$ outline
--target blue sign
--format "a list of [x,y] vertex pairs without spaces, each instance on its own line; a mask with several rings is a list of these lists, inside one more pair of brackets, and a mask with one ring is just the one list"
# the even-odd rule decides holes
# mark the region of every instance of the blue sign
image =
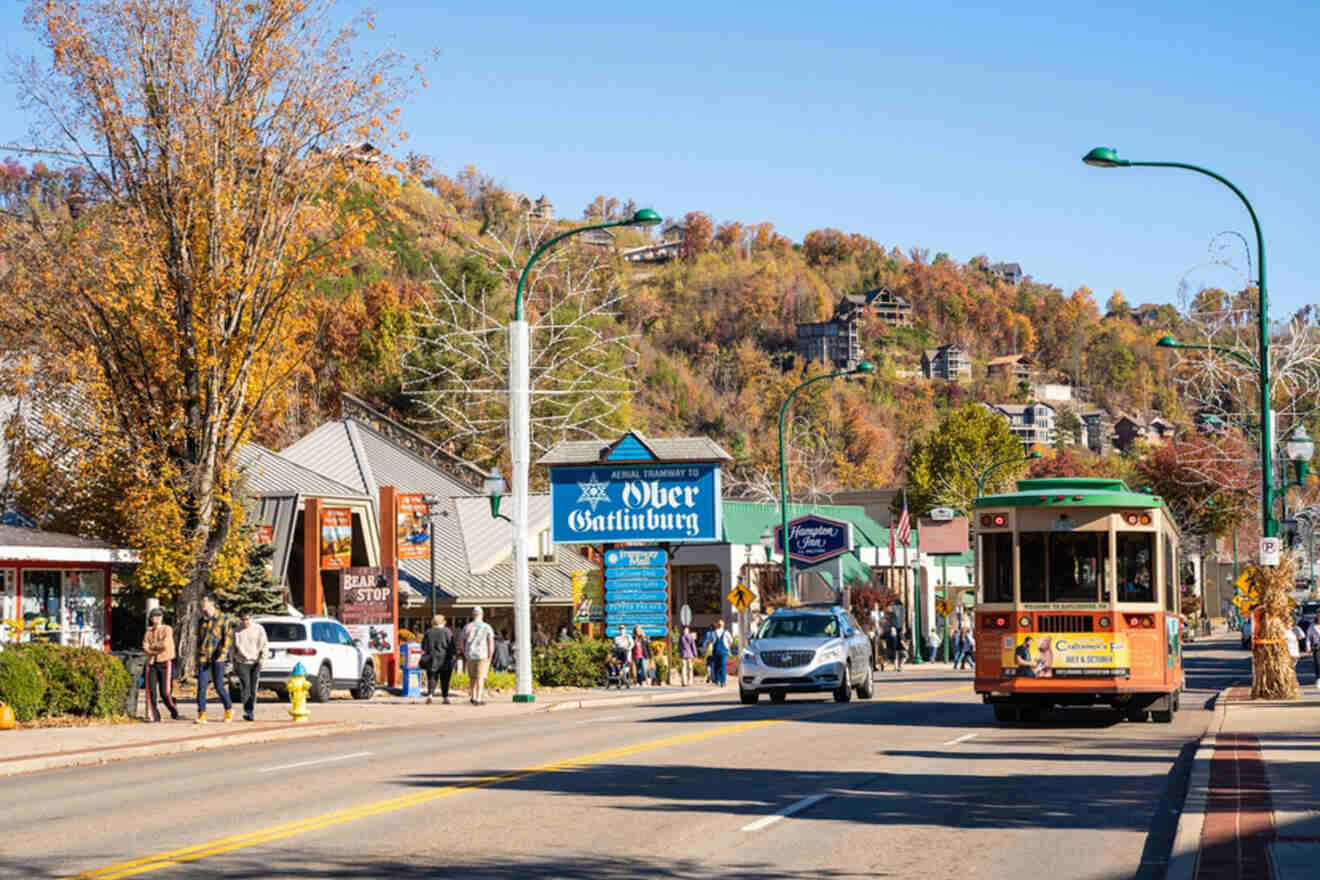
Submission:
[[[819,563],[846,553],[852,549],[852,524],[816,515],[807,515],[788,522],[788,545],[790,559],[809,564]],[[783,553],[783,527],[776,527],[776,545]]]
[[613,636],[621,624],[631,634],[635,626],[640,625],[648,636],[664,636],[668,628],[667,552],[657,548],[616,548],[604,552],[605,574],[605,613],[607,634]]
[[552,513],[552,538],[555,543],[576,544],[659,541],[672,542],[714,542],[722,540],[720,467],[713,463],[670,465],[613,465],[606,463],[587,467],[552,467],[550,474]]

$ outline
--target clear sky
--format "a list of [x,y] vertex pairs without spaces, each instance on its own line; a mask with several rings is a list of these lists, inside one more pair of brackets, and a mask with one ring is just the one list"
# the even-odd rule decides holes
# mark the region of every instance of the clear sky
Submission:
[[[687,0],[642,4],[432,3],[379,0],[376,34],[423,60],[431,85],[405,108],[411,148],[433,157],[446,174],[472,163],[510,189],[549,197],[561,215],[576,216],[597,193],[633,199],[671,216],[701,209],[719,221],[770,222],[795,240],[824,226],[867,235],[886,245],[1019,262],[1031,277],[1068,290],[1087,284],[1102,304],[1116,288],[1132,302],[1176,302],[1179,279],[1205,259],[1212,236],[1229,229],[1253,238],[1249,216],[1230,191],[1206,177],[1171,169],[1089,169],[1079,159],[1092,145],[1114,146],[1127,158],[1182,161],[1209,167],[1232,179],[1251,199],[1264,227],[1274,317],[1320,299],[1304,263],[1313,256],[1320,213],[1320,173],[1308,162],[1320,147],[1320,92],[1316,89],[1320,4],[1300,2],[1015,3],[694,3]],[[28,124],[9,96],[0,107],[0,140],[22,139]],[[29,53],[18,6],[11,6],[8,51]]]

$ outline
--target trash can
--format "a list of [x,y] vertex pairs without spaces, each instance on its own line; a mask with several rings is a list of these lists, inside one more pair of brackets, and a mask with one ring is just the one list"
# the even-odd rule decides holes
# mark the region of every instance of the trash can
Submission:
[[129,717],[136,717],[137,713],[140,687],[145,686],[144,675],[146,663],[146,653],[139,651],[113,651],[111,655],[120,659],[129,675],[129,684],[125,695],[124,710]]

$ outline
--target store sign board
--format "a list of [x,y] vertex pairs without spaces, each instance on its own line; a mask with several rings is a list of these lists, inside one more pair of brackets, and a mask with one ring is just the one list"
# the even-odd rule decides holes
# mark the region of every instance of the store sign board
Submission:
[[580,544],[626,542],[709,542],[721,540],[720,471],[718,464],[705,463],[674,465],[614,465],[604,463],[587,467],[551,467],[550,480],[552,511],[552,540],[557,543]]
[[393,653],[395,649],[394,614],[395,597],[394,582],[389,569],[377,567],[345,567],[341,572],[339,618],[352,637],[374,653]]
[[621,624],[631,634],[635,626],[640,625],[648,636],[662,636],[667,632],[669,603],[667,572],[668,552],[658,548],[616,548],[605,551],[604,607],[606,626],[609,635],[615,633]]
[[[852,547],[852,523],[815,515],[807,515],[788,522],[788,551],[791,558],[796,561],[813,564],[828,560],[848,552]],[[783,527],[776,527],[776,544],[782,553],[783,547]]]
[[600,571],[573,571],[571,577],[573,604],[573,623],[576,624],[605,621],[605,604],[604,583]]

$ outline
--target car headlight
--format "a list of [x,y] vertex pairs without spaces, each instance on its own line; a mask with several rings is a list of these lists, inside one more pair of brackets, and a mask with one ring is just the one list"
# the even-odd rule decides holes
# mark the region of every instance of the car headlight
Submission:
[[818,660],[822,662],[839,661],[843,659],[843,648],[839,645],[834,645],[821,648],[818,651]]
[[754,649],[743,649],[741,656],[744,661],[749,662],[757,662],[758,658]]

